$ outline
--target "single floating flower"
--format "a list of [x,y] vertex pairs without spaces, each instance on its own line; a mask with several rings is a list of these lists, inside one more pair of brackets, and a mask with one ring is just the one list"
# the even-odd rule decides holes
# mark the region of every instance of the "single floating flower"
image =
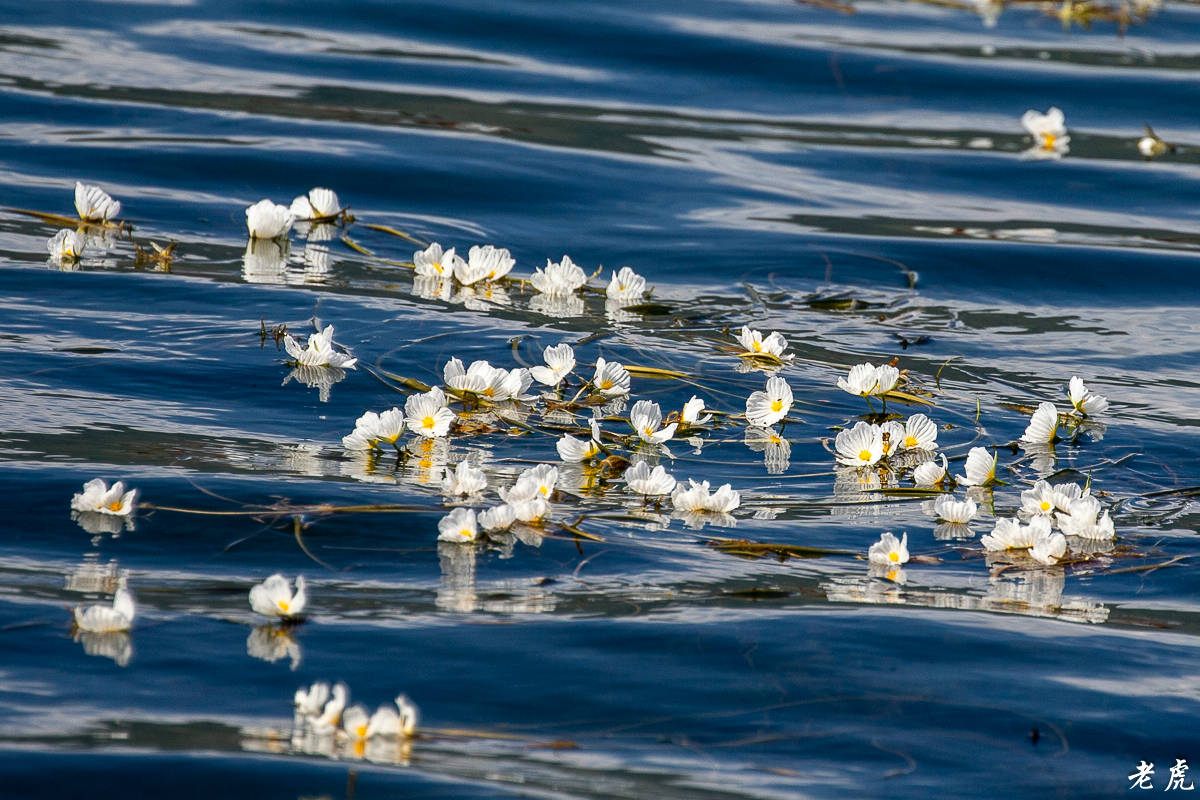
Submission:
[[57,232],[54,236],[47,240],[47,249],[52,259],[62,264],[74,263],[80,260],[87,244],[87,239],[85,235],[77,231],[64,228]]
[[251,239],[276,239],[285,237],[292,227],[294,220],[289,208],[275,203],[268,199],[263,199],[246,209],[247,228]]
[[749,424],[761,427],[768,427],[782,420],[790,410],[793,404],[793,394],[788,384],[783,378],[777,376],[767,379],[765,391],[754,391],[747,400],[746,417]]
[[114,596],[112,605],[96,604],[85,606],[76,606],[73,612],[75,625],[79,630],[94,633],[109,633],[130,630],[135,613],[135,605],[132,595],[125,587],[118,589]]
[[836,461],[844,466],[859,467],[872,466],[883,457],[882,431],[879,427],[860,420],[853,429],[840,431],[835,438]]
[[460,259],[454,263],[454,276],[461,284],[469,286],[482,281],[498,280],[508,274],[516,263],[511,256],[510,251],[504,248],[497,248],[492,245],[470,247],[468,260],[464,262]]
[[1082,416],[1089,416],[1107,411],[1109,404],[1107,398],[1094,393],[1087,389],[1082,379],[1074,375],[1069,381],[1068,394],[1069,399],[1075,411]]
[[1048,536],[1051,531],[1050,521],[1045,517],[1034,517],[1028,525],[1022,525],[1018,519],[1014,517],[998,519],[992,532],[984,535],[979,539],[988,551],[999,551],[1031,548],[1039,539]]
[[975,502],[968,498],[962,501],[957,501],[946,495],[941,495],[934,504],[934,511],[937,518],[947,522],[964,524],[970,522],[977,512],[978,507]]
[[919,413],[909,417],[904,426],[903,438],[898,442],[900,449],[909,450],[932,450],[936,449],[937,425],[924,414]]
[[670,494],[676,488],[677,480],[667,472],[663,466],[657,465],[653,469],[643,460],[628,468],[624,475],[624,479],[630,491],[643,496],[660,496]]
[[261,583],[251,588],[249,594],[249,601],[253,610],[261,615],[279,617],[286,619],[297,619],[302,615],[307,603],[306,581],[302,576],[296,576],[294,592],[289,581],[281,574],[276,573]]
[[121,212],[121,203],[115,200],[98,186],[87,184],[77,181],[74,188],[75,206],[81,219],[86,222],[106,222],[115,218]]
[[903,533],[903,538],[898,540],[891,532],[884,532],[879,541],[871,545],[868,552],[868,563],[890,566],[897,566],[909,562],[909,552],[907,546],[907,533]]
[[506,490],[502,489],[498,490],[501,499],[510,504],[515,504],[521,501],[538,498],[548,500],[554,492],[559,476],[558,467],[546,464],[540,464],[523,471],[510,489]]
[[645,293],[646,281],[644,277],[636,273],[629,266],[624,266],[619,271],[614,270],[611,280],[606,289],[606,295],[609,300],[621,305],[640,303]]
[[1151,127],[1147,124],[1145,128],[1147,134],[1138,141],[1137,146],[1140,153],[1147,159],[1152,159],[1160,156],[1164,154],[1169,150],[1175,152],[1175,146],[1163,140],[1155,133]]
[[1070,501],[1068,513],[1058,513],[1056,517],[1059,528],[1067,535],[1096,540],[1110,540],[1115,538],[1115,527],[1107,509],[1100,517],[1101,504],[1094,496],[1085,496]]
[[463,495],[468,496],[482,492],[487,486],[487,479],[483,470],[475,467],[463,459],[452,472],[448,472],[443,481],[443,491],[450,495]]
[[1039,404],[1030,421],[1025,431],[1020,438],[1021,442],[1029,444],[1049,444],[1057,440],[1058,413],[1054,403],[1044,402]]
[[477,518],[478,526],[486,531],[491,532],[506,530],[515,522],[516,518],[513,507],[506,503],[501,505],[491,507],[478,514]]
[[331,219],[342,213],[342,207],[336,193],[329,189],[321,187],[315,187],[305,195],[300,195],[295,198],[290,206],[289,213],[295,220],[316,221],[323,221]]
[[319,732],[327,733],[340,724],[343,711],[348,703],[349,691],[345,683],[339,682],[333,686],[328,699],[317,715],[310,715],[310,720],[314,729]]
[[660,408],[656,402],[645,400],[640,400],[635,403],[630,412],[630,423],[637,435],[642,441],[652,444],[661,444],[672,439],[678,423],[672,423],[660,429],[662,422],[662,414]]
[[604,357],[597,358],[595,373],[592,383],[598,392],[606,397],[628,396],[630,389],[630,374],[619,362],[607,362]]
[[438,525],[439,532],[438,540],[453,543],[470,543],[475,541],[477,536],[477,519],[475,510],[464,508],[457,508],[452,511],[441,520]]
[[444,393],[439,388],[435,387],[428,392],[408,396],[405,405],[405,415],[408,428],[420,436],[430,438],[444,437],[448,434],[450,426],[456,419],[454,412],[447,407]]
[[1021,513],[1028,516],[1044,516],[1053,518],[1056,509],[1055,500],[1055,488],[1045,480],[1038,480],[1032,488],[1021,492]]
[[590,422],[591,428],[591,437],[585,442],[566,434],[556,442],[556,448],[560,457],[564,462],[573,463],[581,462],[591,458],[602,452],[600,441],[599,421],[593,418]]
[[675,510],[685,514],[698,512],[727,513],[737,508],[740,504],[740,494],[732,489],[730,484],[724,484],[715,491],[710,494],[710,485],[708,481],[697,482],[688,478],[688,486],[678,483],[672,495],[672,503]]
[[965,466],[965,474],[957,477],[957,482],[965,486],[987,486],[997,482],[995,475],[998,459],[998,454],[989,452],[985,447],[974,447],[969,451]]
[[940,464],[931,460],[918,465],[913,471],[912,476],[916,485],[920,487],[931,487],[942,482],[948,476],[946,455],[942,454]]
[[547,346],[542,353],[547,366],[534,366],[529,369],[531,376],[540,383],[548,386],[555,387],[566,378],[575,367],[576,363],[573,349],[568,343],[561,343],[554,346]]
[[736,338],[743,349],[743,355],[756,355],[770,356],[780,360],[790,360],[790,356],[785,358],[784,353],[787,347],[786,339],[778,332],[772,332],[764,338],[762,333],[747,326],[743,326]]
[[582,268],[572,262],[566,254],[559,263],[550,262],[548,258],[546,269],[538,268],[530,278],[530,282],[537,291],[549,295],[565,295],[572,294],[587,282],[587,277]]
[[532,524],[539,524],[549,517],[552,511],[551,505],[544,496],[533,496],[508,502],[514,516],[515,520]]
[[864,397],[875,396],[883,396],[894,388],[899,378],[899,370],[893,366],[887,365],[875,366],[869,362],[854,366],[850,369],[846,378],[840,378],[836,381],[838,387],[851,394]]
[[399,714],[400,722],[400,733],[406,737],[412,737],[419,722],[419,712],[417,707],[405,694],[400,694],[395,699],[395,703]]
[[532,376],[529,370],[523,369],[508,370],[492,366],[485,360],[478,360],[472,363],[469,368],[464,369],[461,361],[455,356],[443,368],[443,379],[447,386],[455,390],[469,392],[490,401],[499,402],[512,399],[519,400],[527,399],[524,393],[532,383]]
[[[443,252],[442,246],[435,242],[425,249],[414,252],[413,259],[416,275],[428,278],[436,278],[449,277],[465,269],[466,265],[462,258],[455,253],[455,247]],[[446,294],[449,295],[449,284],[446,284]]]
[[302,349],[296,339],[289,334],[284,337],[284,349],[299,366],[325,366],[343,369],[354,369],[358,359],[336,351],[332,345],[334,327],[330,324],[318,333],[310,334],[306,347]]
[[697,396],[693,396],[690,400],[685,403],[682,410],[681,417],[684,427],[690,427],[705,424],[711,420],[713,414],[704,414],[705,406],[705,401]]
[[297,689],[294,695],[294,706],[298,714],[307,717],[316,717],[321,714],[330,697],[330,686],[328,682],[315,681],[307,691],[304,687]]
[[108,515],[129,516],[135,508],[138,494],[138,489],[125,490],[124,482],[118,481],[110,488],[103,479],[95,478],[84,484],[83,492],[74,494],[71,501],[72,510],[83,512],[95,512]]
[[1035,158],[1058,158],[1067,153],[1070,140],[1065,125],[1065,116],[1061,110],[1052,106],[1045,114],[1031,109],[1026,111],[1021,118],[1022,125],[1034,139],[1034,146],[1027,152],[1028,156]]

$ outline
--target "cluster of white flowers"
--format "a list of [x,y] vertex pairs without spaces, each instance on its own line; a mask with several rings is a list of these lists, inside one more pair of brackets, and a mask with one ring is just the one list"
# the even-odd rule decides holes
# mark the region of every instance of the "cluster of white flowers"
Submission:
[[866,397],[875,396],[882,397],[895,388],[899,380],[900,374],[896,367],[889,365],[876,366],[868,362],[851,367],[846,378],[838,378],[837,383],[838,387],[851,394]]
[[[510,487],[496,489],[501,503],[479,512],[469,508],[455,508],[438,523],[438,540],[456,544],[470,544],[476,542],[481,531],[497,535],[518,523],[539,526],[549,519],[552,513],[552,501],[559,478],[558,468],[547,464],[539,464],[522,472]],[[478,489],[467,494],[480,495],[486,486],[486,479],[481,470],[470,483]]]
[[788,345],[783,335],[777,332],[772,332],[764,336],[760,331],[753,329],[748,326],[743,326],[736,338],[743,350],[738,354],[747,358],[766,358],[770,360],[781,362],[790,361],[793,357],[786,352]]
[[510,273],[515,263],[509,250],[491,245],[473,246],[468,250],[468,258],[464,259],[452,248],[446,250],[437,242],[413,253],[413,266],[418,277],[440,281],[452,279],[466,288],[481,283],[499,281]]
[[344,211],[335,192],[326,188],[317,187],[295,198],[290,206],[281,205],[265,198],[248,207],[245,212],[247,229],[251,240],[285,240],[297,221],[328,222],[338,217]]
[[[1067,552],[1068,536],[1091,540],[1110,541],[1115,537],[1115,527],[1107,510],[1102,511],[1100,501],[1092,496],[1089,489],[1070,483],[1052,485],[1045,481],[1038,481],[1032,488],[1022,492],[1019,517],[1030,520],[1026,526],[1016,517],[999,519],[992,533],[981,537],[981,542],[988,551],[1027,550],[1034,559],[1044,564],[1055,564]],[[1051,532],[1055,526],[1062,532]]]
[[925,415],[919,413],[909,417],[904,423],[889,421],[879,424],[860,421],[852,428],[843,430],[836,435],[834,444],[835,458],[840,465],[848,467],[871,467],[882,462],[896,461],[900,453],[910,453],[922,457],[922,461],[929,461],[937,449],[937,425]]
[[307,688],[302,687],[296,690],[293,701],[297,728],[319,736],[334,736],[356,742],[364,742],[375,738],[386,739],[408,738],[414,736],[419,720],[418,708],[405,694],[398,695],[393,703],[383,704],[371,715],[361,703],[349,707],[349,688],[340,682],[332,686],[325,681],[317,681]]

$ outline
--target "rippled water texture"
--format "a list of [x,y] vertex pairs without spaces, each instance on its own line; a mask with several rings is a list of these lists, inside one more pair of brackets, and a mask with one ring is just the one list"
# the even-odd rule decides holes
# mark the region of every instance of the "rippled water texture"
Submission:
[[[1196,600],[1200,331],[1197,326],[1200,11],[1174,1],[1123,34],[1109,20],[1070,30],[1031,3],[1008,8],[991,28],[972,9],[904,1],[806,5],[782,1],[289,3],[155,1],[7,4],[0,35],[0,447],[0,765],[7,797],[85,796],[686,798],[1107,796],[1125,793],[1139,761],[1153,762],[1160,792],[1177,757],[1200,763],[1200,607]],[[582,416],[504,418],[398,458],[367,459],[340,446],[361,413],[401,405],[413,381],[436,384],[447,358],[532,366],[549,344],[572,342],[584,375],[598,357],[687,375],[633,378],[633,395],[677,410],[692,394],[735,416],[766,375],[740,363],[730,335],[744,324],[786,335],[795,358],[781,370],[797,397],[789,423],[769,442],[730,419],[658,457],[677,476],[731,483],[743,499],[730,518],[685,521],[627,498],[618,481],[565,468],[553,524],[491,546],[437,545],[441,468],[469,458],[499,487],[532,463],[557,460],[550,424],[582,430]],[[1001,479],[968,532],[936,530],[927,494],[882,492],[835,467],[826,443],[869,409],[834,385],[852,364],[894,360],[935,406],[888,405],[889,412],[930,414],[956,474],[970,446],[998,445]],[[607,308],[600,294],[551,303],[523,284],[471,294],[413,283],[411,242],[383,229],[460,248],[487,242],[512,249],[518,278],[566,252],[588,272],[631,264],[655,288],[650,302],[631,310]],[[1019,506],[1019,492],[1041,477],[1090,483],[1113,517],[1119,538],[1054,567],[985,555],[978,538]],[[422,709],[417,738],[341,747],[292,735],[292,692],[317,680],[343,680],[371,708],[405,691]],[[121,201],[134,233],[97,241],[71,270],[47,261],[45,242],[61,225],[19,210],[71,215],[74,181],[98,183]],[[334,188],[357,220],[345,228],[292,232],[290,248],[246,242],[244,208],[265,196],[283,203],[317,185]],[[1065,401],[1072,374],[1112,401],[1098,422],[1041,456],[1015,445],[1036,403]],[[248,589],[274,572],[307,577],[312,618],[292,631],[263,627],[246,602]],[[315,319],[361,360],[344,374],[290,372],[271,328],[308,333]],[[129,482],[150,505],[131,520],[71,518],[69,499],[92,477]],[[70,606],[109,600],[124,578],[140,607],[130,634],[72,634]],[[1071,147],[1062,160],[1028,159],[1022,112],[1063,108]],[[894,580],[869,574],[865,553],[884,531],[906,534],[914,558]],[[1177,150],[1146,162],[1135,148],[1146,122]],[[621,434],[628,409],[608,408],[605,430]],[[135,256],[142,250],[178,243],[169,262]],[[378,505],[392,510],[327,513],[327,507]]]

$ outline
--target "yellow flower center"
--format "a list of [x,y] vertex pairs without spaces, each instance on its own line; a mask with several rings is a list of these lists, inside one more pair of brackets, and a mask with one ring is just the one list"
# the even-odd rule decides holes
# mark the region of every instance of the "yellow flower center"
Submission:
[[783,406],[782,401],[777,399],[771,403],[770,409],[774,412],[778,412],[782,410]]
[[495,396],[494,388],[489,387],[484,390],[483,394],[490,398]]
[[762,353],[762,345],[757,341],[753,341],[752,345],[754,352],[758,353]]
[[897,571],[893,570],[886,573],[886,579],[894,581],[897,575]]
[[290,603],[285,600],[278,600],[277,604],[281,612],[288,613],[290,607]]
[[440,262],[433,262],[431,265],[434,270],[440,275],[443,273],[443,268]]
[[869,450],[863,449],[858,455],[859,459],[868,462],[872,460],[872,455]]
[[117,512],[121,510],[121,500],[116,500],[109,504],[108,507],[109,511]]
[[653,436],[654,432],[653,428],[649,426],[644,428],[644,434],[648,437]]
[[360,725],[355,728],[355,735],[360,739],[365,738],[367,730],[367,725]]
[[544,496],[548,496],[548,488],[545,486],[540,486],[539,489],[540,493]]
[[915,436],[910,435],[905,438],[904,442],[905,448],[912,448],[917,446],[918,442]]
[[1050,150],[1054,149],[1057,138],[1054,133],[1043,133],[1043,149]]
[[609,380],[601,380],[599,387],[602,390],[608,390],[613,388],[613,382]]
[[469,539],[473,538],[472,532],[469,529],[465,528],[459,531],[461,537],[469,540]]
[[888,559],[892,562],[899,562],[899,553],[893,551],[888,554]]
[[1040,504],[1040,508],[1042,511],[1046,511],[1050,510],[1051,506],[1051,502],[1043,500]]
[[425,416],[422,421],[422,426],[427,429],[433,429],[435,426],[435,420],[433,416]]

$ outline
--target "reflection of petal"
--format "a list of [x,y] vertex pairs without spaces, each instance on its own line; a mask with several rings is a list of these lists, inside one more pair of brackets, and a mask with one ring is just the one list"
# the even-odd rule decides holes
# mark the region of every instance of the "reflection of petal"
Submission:
[[1055,471],[1056,455],[1052,444],[1027,444],[1023,446],[1030,459],[1030,467],[1042,478],[1046,478]]
[[307,223],[305,222],[296,224],[294,229],[301,235],[305,237],[307,242],[323,242],[332,240],[338,234],[338,227],[336,224],[327,222],[317,223]]
[[756,426],[749,426],[746,430],[744,442],[751,451],[764,453],[764,461],[768,474],[779,474],[786,471],[790,463],[791,445],[789,441],[781,437],[774,428],[764,428]]
[[412,443],[409,449],[413,456],[404,466],[406,480],[425,486],[441,484],[449,455],[449,442],[443,438],[434,439],[422,437]]
[[304,265],[304,271],[301,279],[302,283],[324,283],[330,272],[331,260],[331,253],[328,247],[312,244],[310,238],[303,251],[302,257]]
[[1090,539],[1076,536],[1072,536],[1067,539],[1070,550],[1073,554],[1086,555],[1097,555],[1111,552],[1116,546],[1116,539]]
[[76,523],[88,533],[93,535],[112,534],[115,538],[124,530],[133,530],[135,526],[132,516],[120,516],[91,511],[72,512],[72,517]]
[[1107,425],[1099,421],[1088,419],[1081,422],[1078,427],[1080,431],[1084,433],[1094,442],[1102,441],[1107,431]]
[[873,578],[878,578],[890,581],[897,585],[903,585],[907,580],[907,574],[903,568],[881,564],[871,564],[868,569],[868,575]]
[[309,388],[317,388],[320,402],[328,402],[332,385],[336,384],[347,377],[347,371],[341,368],[329,366],[318,366],[296,365],[284,379],[281,385],[287,385],[290,381],[294,380],[305,385]]
[[86,654],[90,656],[101,656],[111,659],[119,666],[124,667],[128,665],[133,655],[131,636],[125,632],[116,632],[100,633],[77,630],[74,639],[81,643]]
[[641,315],[637,313],[624,310],[625,306],[640,303],[640,300],[621,301],[611,298],[607,298],[605,305],[605,314],[607,319],[612,323],[616,325],[636,323],[640,321]]
[[938,540],[963,539],[972,537],[975,535],[973,530],[965,523],[958,523],[944,522],[937,525],[934,529],[934,537]]
[[374,763],[403,766],[409,766],[412,748],[412,740],[407,737],[392,738],[384,737],[374,737],[367,741],[363,755],[367,761]]
[[544,538],[544,531],[537,527],[521,523],[517,523],[510,529],[514,536],[523,544],[527,546],[536,548],[541,546]]
[[341,462],[340,471],[342,475],[364,482],[394,484],[398,481],[392,472],[398,464],[398,458],[389,454],[384,455],[374,451],[356,451],[348,454],[348,459]]
[[253,239],[248,243],[243,260],[243,278],[248,283],[282,284],[286,282],[285,269],[287,242],[271,239]]
[[453,281],[449,278],[437,276],[425,276],[415,275],[413,282],[413,293],[421,298],[430,300],[435,299],[449,301],[453,290]]
[[65,590],[84,593],[98,593],[113,594],[120,586],[117,560],[111,560],[105,565],[101,565],[97,560],[88,559],[71,574],[66,577]]
[[685,526],[695,529],[703,528],[705,524],[721,527],[735,527],[738,521],[731,514],[723,512],[714,512],[694,511],[676,515],[681,520]]
[[473,546],[447,542],[438,542],[439,565],[441,570],[441,578],[435,602],[438,608],[461,612],[470,612],[475,610],[478,604],[475,589],[476,554]]
[[270,625],[260,625],[252,630],[246,641],[247,652],[250,656],[270,663],[274,663],[286,657],[291,659],[290,670],[295,671],[301,662],[301,649],[299,644],[289,632]]
[[492,283],[480,283],[475,285],[461,287],[457,294],[453,296],[451,302],[463,304],[468,310],[485,311],[494,306],[508,306],[512,302],[503,286]]
[[562,318],[577,317],[582,315],[584,310],[584,302],[582,298],[574,294],[566,295],[553,295],[538,293],[530,302],[530,309],[547,316]]

